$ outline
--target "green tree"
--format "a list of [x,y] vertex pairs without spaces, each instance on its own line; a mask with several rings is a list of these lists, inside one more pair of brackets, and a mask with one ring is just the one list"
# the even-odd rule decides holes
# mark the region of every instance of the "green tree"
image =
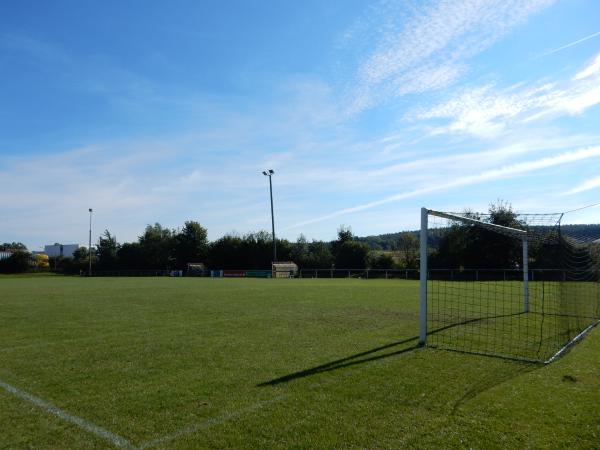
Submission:
[[0,244],[0,251],[10,251],[8,250],[15,251],[21,251],[26,252],[27,248],[23,243],[19,242],[14,242],[10,243],[4,243]]
[[118,257],[119,245],[115,236],[110,233],[109,230],[105,230],[102,236],[99,237],[96,249],[97,267],[102,270],[115,269],[118,265]]
[[142,248],[138,241],[133,243],[123,243],[117,251],[118,264],[121,269],[144,269],[148,267],[143,254]]
[[346,241],[337,246],[335,256],[335,263],[337,268],[358,269],[364,269],[367,265],[367,258],[369,253],[369,249],[367,245],[356,241]]
[[338,242],[341,244],[345,242],[353,240],[354,238],[351,227],[343,225],[341,225],[338,229]]
[[322,241],[313,240],[309,245],[309,254],[304,268],[325,269],[331,268],[334,263],[335,259],[331,250],[331,245]]
[[169,269],[173,263],[173,231],[160,225],[158,222],[153,225],[147,225],[143,234],[139,238],[139,243],[143,259],[144,267],[148,269]]
[[299,267],[304,268],[308,268],[307,261],[308,263],[310,253],[309,246],[306,237],[302,234],[300,234],[297,239],[296,243],[293,244],[291,254],[291,260],[295,262]]
[[369,255],[369,268],[374,269],[390,269],[394,267],[394,261],[392,257],[389,253],[377,252],[371,252]]
[[396,248],[400,255],[400,259],[404,268],[413,269],[418,268],[419,254],[420,245],[419,240],[414,232],[402,232],[400,235],[396,244]]
[[367,245],[355,240],[350,227],[342,225],[338,230],[338,240],[332,243],[332,250],[335,260],[335,265],[337,268],[350,269],[362,269],[366,268],[369,249]]
[[199,223],[195,221],[186,221],[183,228],[174,235],[173,238],[175,263],[177,268],[184,269],[188,263],[206,262],[208,255],[208,247],[207,230]]
[[233,234],[228,234],[211,243],[209,250],[209,266],[213,269],[237,269],[242,268],[241,265],[242,246],[243,242],[240,236]]
[[[520,267],[522,254],[521,240],[517,238],[499,233],[491,229],[480,226],[469,226],[457,221],[448,228],[440,239],[437,250],[431,258],[431,267],[442,268],[458,267],[500,269]],[[518,219],[510,204],[500,200],[496,203],[490,204],[488,215],[481,217],[469,211],[464,212],[466,216],[487,223],[521,229],[525,226]]]
[[25,251],[17,250],[11,254],[11,256],[6,259],[0,261],[0,273],[22,273],[28,271],[31,267],[32,263],[31,254]]

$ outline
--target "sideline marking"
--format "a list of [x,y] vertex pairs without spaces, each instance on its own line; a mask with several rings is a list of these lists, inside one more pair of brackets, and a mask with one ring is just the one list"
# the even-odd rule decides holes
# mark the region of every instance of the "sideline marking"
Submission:
[[137,448],[127,440],[103,428],[74,415],[68,413],[45,401],[0,380],[0,387],[6,391],[21,399],[29,402],[43,410],[77,426],[84,430],[89,432],[110,442],[120,448],[133,449]]
[[[167,443],[186,435],[221,424],[252,411],[259,410],[266,406],[280,402],[288,398],[292,394],[285,394],[274,397],[268,400],[260,401],[243,408],[206,419],[198,423],[192,424],[168,435],[148,441],[136,446],[126,439],[81,418],[70,414],[45,401],[0,380],[0,387],[19,398],[23,399],[48,412],[89,432],[110,442],[117,447],[132,450],[143,450]],[[359,367],[346,370],[345,374],[326,380],[308,385],[309,390],[327,386],[336,383],[370,367],[390,364],[390,359],[368,361]]]

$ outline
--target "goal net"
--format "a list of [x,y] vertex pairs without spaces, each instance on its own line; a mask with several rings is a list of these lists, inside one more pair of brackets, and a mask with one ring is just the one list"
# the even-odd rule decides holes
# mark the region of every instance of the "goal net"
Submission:
[[487,214],[469,212],[457,213],[440,212],[423,208],[421,212],[421,307],[420,340],[423,345],[444,349],[531,361],[551,362],[600,321],[600,241],[589,235],[578,234],[582,227],[562,226],[565,214],[518,214],[509,209],[498,208]]

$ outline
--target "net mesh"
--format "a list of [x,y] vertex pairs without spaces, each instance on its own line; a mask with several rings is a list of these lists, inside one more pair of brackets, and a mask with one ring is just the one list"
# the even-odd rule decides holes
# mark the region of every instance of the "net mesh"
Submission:
[[[488,214],[468,212],[452,213],[428,211],[427,344],[434,347],[532,361],[549,361],[585,330],[600,320],[600,226],[593,227],[562,225],[568,214],[518,214],[508,210],[498,210]],[[523,242],[527,245],[528,281],[524,281]]]

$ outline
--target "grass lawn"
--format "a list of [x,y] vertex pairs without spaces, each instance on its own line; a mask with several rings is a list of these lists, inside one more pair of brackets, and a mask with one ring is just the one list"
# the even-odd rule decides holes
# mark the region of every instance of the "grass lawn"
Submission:
[[597,448],[600,441],[600,329],[595,330],[562,359],[545,366],[417,347],[418,321],[418,282],[398,280],[299,279],[291,280],[156,278],[0,277],[0,448],[369,448]]

